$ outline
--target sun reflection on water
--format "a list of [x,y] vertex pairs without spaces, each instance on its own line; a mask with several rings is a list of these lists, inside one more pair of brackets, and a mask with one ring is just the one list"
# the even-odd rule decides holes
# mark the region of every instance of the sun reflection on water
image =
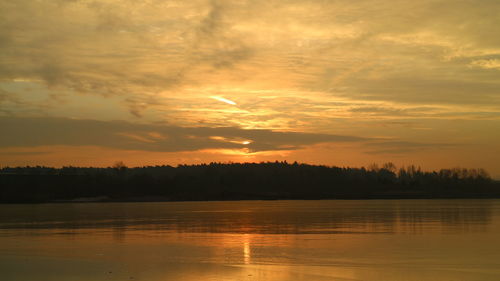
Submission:
[[250,238],[249,234],[244,234],[242,238],[243,242],[243,260],[245,265],[247,265],[251,263],[251,253],[250,242]]

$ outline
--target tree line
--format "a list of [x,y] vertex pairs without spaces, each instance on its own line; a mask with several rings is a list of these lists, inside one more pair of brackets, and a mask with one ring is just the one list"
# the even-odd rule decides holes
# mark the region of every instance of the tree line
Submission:
[[194,165],[129,167],[118,161],[114,166],[105,168],[91,167],[68,167],[56,168],[39,166],[31,167],[5,167],[0,169],[0,203],[28,203],[59,202],[90,198],[103,201],[161,201],[206,200],[311,199],[364,199],[387,198],[500,198],[500,182],[491,179],[485,170],[459,168],[425,171],[413,165],[399,168],[391,163],[358,168],[328,166],[281,162],[276,161],[256,163],[215,163]]

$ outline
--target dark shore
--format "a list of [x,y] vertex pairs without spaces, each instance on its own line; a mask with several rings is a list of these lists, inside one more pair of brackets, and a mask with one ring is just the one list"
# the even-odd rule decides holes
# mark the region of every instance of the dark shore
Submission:
[[66,167],[62,168],[32,167],[2,168],[0,172],[0,203],[116,202],[148,202],[193,201],[258,200],[377,199],[403,199],[500,198],[500,182],[491,179],[485,171],[480,169],[446,169],[428,172],[413,166],[398,169],[390,163],[381,167],[361,168],[343,168],[281,162],[226,164],[215,163],[199,165],[161,166],[130,168],[123,166],[99,168]]

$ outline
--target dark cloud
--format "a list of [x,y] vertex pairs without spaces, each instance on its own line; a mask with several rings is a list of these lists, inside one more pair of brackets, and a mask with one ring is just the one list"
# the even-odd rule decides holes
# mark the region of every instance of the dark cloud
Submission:
[[43,155],[50,154],[53,152],[49,151],[0,151],[0,155],[9,156],[22,156],[39,155]]
[[[495,103],[499,101],[497,97],[500,92],[500,82],[493,80],[475,81],[469,81],[465,75],[459,75],[453,78],[435,78],[414,73],[412,77],[397,75],[380,79],[353,79],[349,81],[351,90],[350,95],[354,95],[361,99],[372,100],[379,100],[398,101],[410,103],[456,104],[486,104],[494,99]],[[443,73],[434,73],[437,75],[443,75]]]
[[[311,144],[334,142],[362,142],[370,139],[362,137],[292,132],[280,132],[268,130],[248,130],[232,127],[215,128],[201,127],[181,127],[158,125],[147,125],[116,121],[107,122],[103,121],[69,119],[61,118],[32,118],[0,117],[0,126],[2,130],[2,136],[0,140],[0,147],[29,147],[46,145],[93,146],[100,146],[121,149],[165,152],[186,151],[221,148],[230,149],[239,149],[247,147],[251,152],[278,150],[295,150]],[[252,141],[245,146],[242,141]]]
[[372,154],[404,154],[410,152],[415,152],[432,149],[435,150],[449,148],[458,146],[457,144],[451,143],[431,143],[417,142],[394,140],[390,140],[388,141],[378,141],[366,143],[366,147],[370,149],[365,153]]

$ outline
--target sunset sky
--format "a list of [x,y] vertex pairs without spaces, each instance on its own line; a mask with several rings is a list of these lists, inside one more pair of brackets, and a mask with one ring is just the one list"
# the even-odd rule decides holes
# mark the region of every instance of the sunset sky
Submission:
[[127,0],[90,1],[70,0],[0,0],[0,165],[109,166],[119,160],[130,166],[217,162],[293,161],[340,166],[364,166],[391,161],[398,165],[416,164],[427,170],[452,167],[485,168],[494,178],[500,178],[500,0],[323,0],[248,0],[209,1]]

